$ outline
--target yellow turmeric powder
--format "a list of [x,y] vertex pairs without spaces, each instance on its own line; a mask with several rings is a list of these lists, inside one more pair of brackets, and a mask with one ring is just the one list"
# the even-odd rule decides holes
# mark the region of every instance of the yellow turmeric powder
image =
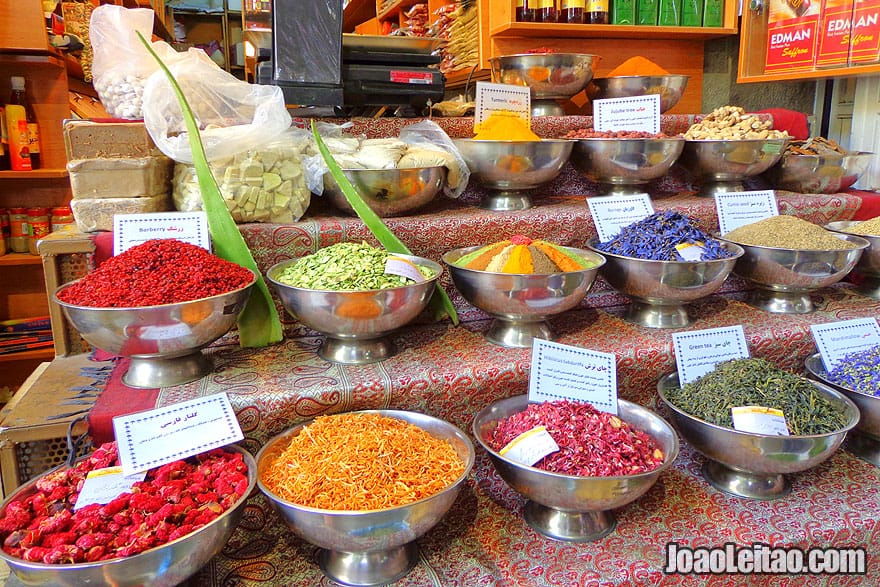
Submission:
[[475,126],[475,133],[474,140],[496,140],[519,141],[540,141],[540,137],[531,130],[528,123],[515,113],[492,112],[481,124]]
[[647,76],[668,75],[669,72],[645,57],[639,56],[635,56],[628,59],[612,70],[606,77],[633,76]]

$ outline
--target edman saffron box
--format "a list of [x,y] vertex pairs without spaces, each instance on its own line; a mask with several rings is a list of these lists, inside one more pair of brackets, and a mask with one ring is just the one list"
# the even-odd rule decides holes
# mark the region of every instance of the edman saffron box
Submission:
[[851,24],[850,57],[850,63],[857,64],[873,63],[880,60],[880,0],[856,0]]
[[816,67],[823,67],[844,66],[848,63],[850,47],[852,17],[854,6],[853,0],[825,0],[823,4],[820,19],[821,23],[818,48],[816,58]]
[[783,73],[810,70],[814,68],[817,45],[817,34],[821,3],[808,0],[771,0],[769,9],[767,51],[765,63],[765,73]]

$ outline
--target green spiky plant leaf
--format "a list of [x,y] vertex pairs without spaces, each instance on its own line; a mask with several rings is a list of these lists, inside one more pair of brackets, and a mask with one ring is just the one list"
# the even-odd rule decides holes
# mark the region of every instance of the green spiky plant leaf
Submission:
[[[349,204],[383,247],[391,253],[404,254],[412,254],[409,248],[387,227],[382,220],[369,206],[363,199],[351,183],[334,158],[318,133],[314,121],[312,121],[311,128],[313,136],[320,152],[329,169],[331,175],[341,190]],[[448,316],[455,326],[459,323],[457,313],[449,297],[439,282],[435,282],[435,288],[429,303],[429,308],[434,318],[438,320]]]
[[195,169],[207,218],[214,251],[220,257],[250,269],[257,275],[256,290],[252,292],[247,304],[238,317],[239,342],[241,347],[262,347],[281,341],[283,336],[279,315],[266,283],[252,255],[226,205],[208,163],[195,117],[177,81],[143,36],[138,31],[138,36],[148,51],[153,56],[171,84],[181,108],[186,126]]

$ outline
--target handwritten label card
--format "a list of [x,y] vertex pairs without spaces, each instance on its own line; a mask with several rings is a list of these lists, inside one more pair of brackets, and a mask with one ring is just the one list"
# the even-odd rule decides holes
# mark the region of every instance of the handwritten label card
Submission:
[[146,472],[142,472],[131,476],[125,476],[121,467],[109,467],[89,471],[74,506],[74,511],[91,504],[106,504],[122,494],[131,491],[134,483],[145,480]]
[[617,236],[621,229],[654,213],[649,194],[638,194],[630,196],[610,197],[587,198],[587,203],[595,224],[599,241],[605,242]]
[[750,357],[743,326],[737,326],[672,333],[673,344],[680,384],[686,384],[713,370],[716,364],[727,360]]
[[541,402],[565,399],[589,402],[602,411],[617,414],[616,356],[612,353],[605,353],[552,342],[541,339],[535,339],[533,346],[529,386],[529,401]]
[[731,408],[732,421],[734,430],[752,433],[779,436],[789,436],[789,431],[783,411],[777,408],[758,406],[736,406]]
[[880,345],[880,327],[876,318],[859,318],[843,321],[810,325],[811,331],[826,371],[831,371],[842,358],[848,354],[869,349]]
[[513,461],[530,466],[534,465],[546,456],[560,450],[558,445],[544,426],[538,426],[520,434],[499,451],[500,455],[505,456]]
[[175,239],[199,246],[210,251],[211,245],[206,213],[202,211],[191,212],[146,213],[142,214],[118,214],[114,216],[113,243],[113,254],[117,255],[134,246],[152,239]]
[[594,127],[598,132],[627,130],[647,132],[655,135],[660,132],[660,96],[656,94],[622,98],[597,99],[593,101],[594,119]]
[[721,236],[741,226],[759,221],[779,214],[775,193],[771,190],[761,190],[763,191],[731,192],[715,194],[716,207],[719,219],[719,227]]
[[243,434],[226,393],[220,393],[156,409],[113,418],[114,433],[118,444],[123,471],[126,476],[198,454],[242,440]]
[[493,114],[519,118],[530,125],[531,119],[531,91],[529,87],[506,84],[501,84],[485,82],[477,82],[476,89],[475,117],[474,126],[475,130]]

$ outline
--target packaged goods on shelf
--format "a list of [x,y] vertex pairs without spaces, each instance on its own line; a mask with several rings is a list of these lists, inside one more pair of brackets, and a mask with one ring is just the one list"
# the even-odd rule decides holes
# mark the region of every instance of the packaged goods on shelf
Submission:
[[169,211],[173,210],[170,194],[166,193],[152,196],[125,198],[97,198],[75,199],[70,202],[77,228],[82,232],[109,231],[113,229],[113,217],[117,214],[131,214]]
[[63,133],[67,158],[69,161],[83,159],[129,157],[135,158],[161,155],[142,122],[115,122],[109,123],[86,120],[68,120],[63,123]]
[[126,158],[104,158],[73,160],[68,162],[67,169],[70,175],[71,188],[74,199],[97,198],[132,198],[170,194],[170,184],[172,169],[172,160],[164,156],[156,157]]

